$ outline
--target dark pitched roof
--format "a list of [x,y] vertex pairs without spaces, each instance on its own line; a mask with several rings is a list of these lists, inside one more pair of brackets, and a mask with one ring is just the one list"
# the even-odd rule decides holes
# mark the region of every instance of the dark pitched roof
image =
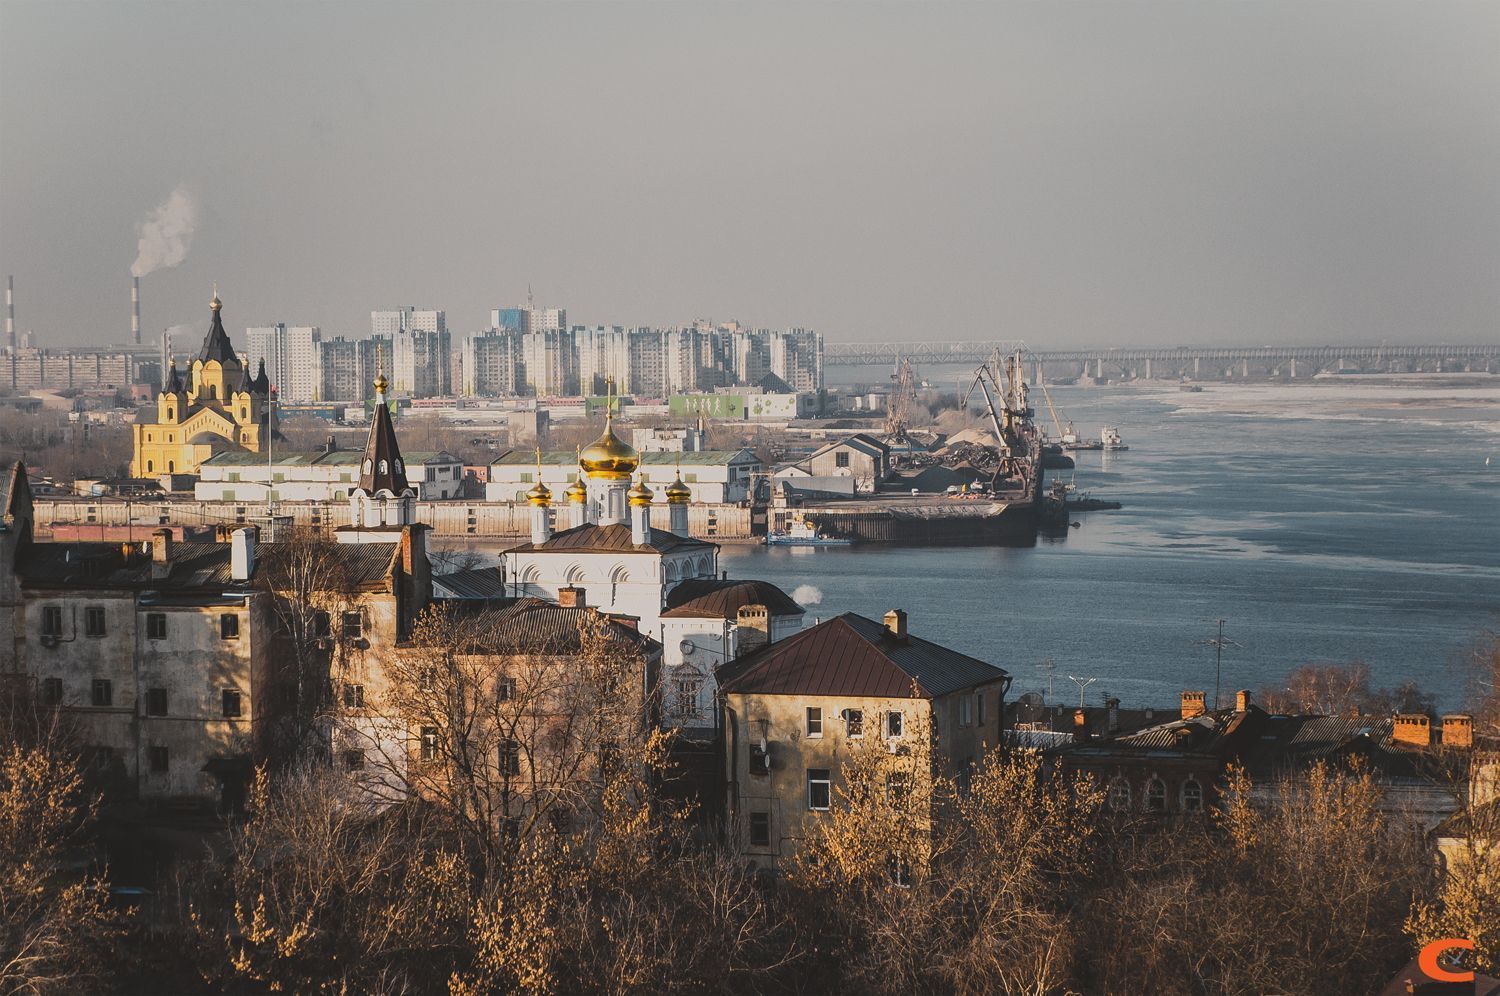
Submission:
[[555,533],[546,543],[539,545],[528,543],[511,548],[505,552],[656,552],[660,553],[695,548],[706,549],[717,548],[716,544],[688,537],[681,537],[668,531],[651,528],[647,545],[634,545],[631,526],[616,524],[586,524]]
[[[457,611],[474,623],[474,633],[484,651],[500,654],[509,654],[545,651],[553,653],[577,652],[581,647],[580,627],[586,618],[599,616],[598,610],[592,607],[565,607],[533,597],[499,604],[471,603],[472,607],[457,602]],[[610,639],[641,650],[656,643],[632,626],[610,619],[606,632]]]
[[238,357],[223,326],[220,308],[213,308],[211,324],[197,359],[204,361],[216,360],[222,363],[228,361],[238,362]]
[[765,604],[773,616],[803,615],[806,611],[777,586],[764,581],[747,580],[691,579],[680,583],[669,592],[666,599],[668,610],[663,615],[667,617],[694,617],[736,619],[739,609],[746,605]]
[[[100,543],[33,543],[18,560],[17,573],[30,585],[87,588],[194,589],[244,586],[231,578],[231,544],[188,541],[175,541],[171,544],[166,577],[153,577],[151,552],[143,552],[140,544]],[[399,547],[394,543],[328,544],[320,554],[332,560],[328,576],[353,589],[384,582]],[[264,543],[257,545],[255,577],[260,580],[290,548],[290,544]]]
[[253,382],[253,392],[262,395],[269,396],[270,386],[269,378],[266,371],[264,357],[259,360],[258,372]]
[[432,578],[434,588],[440,587],[452,593],[452,597],[464,599],[479,599],[483,600],[502,598],[506,596],[506,591],[503,567],[484,567],[457,571],[439,575],[435,574]]
[[175,359],[173,359],[170,364],[168,372],[162,388],[162,393],[183,393],[184,387],[180,373],[176,365]]
[[377,396],[372,422],[364,452],[359,489],[370,495],[383,491],[398,496],[412,491],[404,472],[404,466],[388,405],[382,394]]
[[783,379],[774,373],[768,373],[755,384],[767,393],[791,394],[796,391]]
[[1003,669],[914,636],[897,641],[881,623],[847,612],[779,642],[767,646],[718,670],[721,687],[726,692],[904,698],[938,696],[1007,677]]

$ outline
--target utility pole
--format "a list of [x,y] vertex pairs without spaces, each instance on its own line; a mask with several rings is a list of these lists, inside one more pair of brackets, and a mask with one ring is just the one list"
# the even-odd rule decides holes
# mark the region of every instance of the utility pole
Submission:
[[1036,665],[1037,669],[1045,673],[1047,681],[1047,701],[1051,701],[1053,697],[1053,681],[1056,664],[1055,659],[1048,658]]
[[1079,707],[1080,711],[1085,708],[1085,688],[1098,680],[1095,678],[1082,679],[1068,674],[1069,679],[1078,685],[1080,694]]
[[1214,701],[1213,708],[1217,711],[1220,707],[1220,695],[1222,672],[1222,658],[1225,647],[1237,647],[1241,645],[1223,635],[1226,619],[1216,619],[1217,629],[1217,635],[1201,643],[1214,648],[1216,660]]

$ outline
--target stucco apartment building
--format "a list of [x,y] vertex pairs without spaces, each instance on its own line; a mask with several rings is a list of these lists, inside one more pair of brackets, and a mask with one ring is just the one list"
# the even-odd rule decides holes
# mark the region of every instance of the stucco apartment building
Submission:
[[910,634],[904,611],[890,610],[882,623],[848,612],[742,657],[719,671],[723,715],[726,822],[732,846],[755,866],[770,870],[794,855],[837,801],[853,752],[875,746],[894,754],[919,748],[916,738],[929,735],[935,771],[958,777],[983,759],[985,750],[998,744],[1009,676],[1005,670]]

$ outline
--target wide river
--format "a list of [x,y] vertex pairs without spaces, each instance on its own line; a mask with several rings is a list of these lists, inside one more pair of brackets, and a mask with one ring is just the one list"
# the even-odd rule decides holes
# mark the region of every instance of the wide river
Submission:
[[[907,610],[912,632],[1005,667],[1016,677],[1012,695],[1053,685],[1053,699],[1077,701],[1072,677],[1097,680],[1086,689],[1091,704],[1115,694],[1128,706],[1173,703],[1182,688],[1213,689],[1215,619],[1226,619],[1223,689],[1273,687],[1293,666],[1310,661],[1365,661],[1380,686],[1414,678],[1447,708],[1460,705],[1465,686],[1463,662],[1486,631],[1500,627],[1500,388],[1323,384],[1302,386],[1208,386],[1202,394],[1163,388],[1057,388],[1052,399],[1085,436],[1097,436],[1101,425],[1118,426],[1130,448],[1126,453],[1077,455],[1078,490],[1124,502],[1123,510],[1082,514],[1067,537],[1024,549],[978,547],[805,549],[725,546],[720,563],[733,577],[763,577],[794,593],[814,618],[850,611],[877,618],[891,606]],[[1040,418],[1048,418],[1039,392],[1034,392]]]

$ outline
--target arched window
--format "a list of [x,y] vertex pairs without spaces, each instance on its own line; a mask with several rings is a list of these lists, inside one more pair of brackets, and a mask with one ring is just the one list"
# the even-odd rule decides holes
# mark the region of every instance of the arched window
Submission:
[[1190,778],[1182,785],[1181,796],[1182,809],[1187,812],[1197,812],[1203,809],[1203,790],[1201,785],[1196,779]]
[[382,474],[388,473],[388,461],[382,459],[379,463],[379,472]]
[[146,463],[146,469],[149,474],[154,471],[153,461],[148,460]]
[[167,469],[168,473],[175,473],[175,461],[169,461]]
[[1131,793],[1129,783],[1122,777],[1117,776],[1110,784],[1108,799],[1108,804],[1111,809],[1117,812],[1124,811],[1130,807]]
[[166,417],[169,421],[175,419],[175,410],[169,406],[166,410]]
[[363,473],[370,474],[372,467],[372,461],[368,458],[363,461],[363,468],[362,466]]
[[208,388],[208,397],[211,399],[217,399],[217,386],[211,384]]
[[1145,803],[1148,812],[1158,813],[1167,812],[1167,788],[1165,782],[1158,777],[1154,777],[1147,783]]

